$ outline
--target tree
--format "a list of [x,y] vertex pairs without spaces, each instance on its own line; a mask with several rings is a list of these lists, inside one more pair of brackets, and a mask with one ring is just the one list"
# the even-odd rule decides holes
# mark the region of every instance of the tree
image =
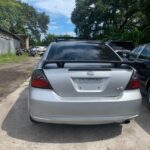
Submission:
[[51,34],[47,34],[43,40],[41,41],[40,45],[44,46],[48,46],[50,43],[58,38],[63,39],[67,39],[71,37],[72,36],[66,35],[57,35]]
[[[130,36],[125,36],[125,34],[129,35],[133,35],[137,34],[135,38],[142,38],[137,40],[133,39],[131,40],[136,41],[142,42],[143,38],[144,31],[150,29],[149,27],[150,23],[150,15],[149,11],[150,7],[150,1],[148,0],[76,0],[76,6],[72,14],[71,18],[76,27],[75,32],[81,37],[86,38],[90,38],[111,39],[123,39],[123,37],[128,37]],[[138,36],[141,35],[140,37]]]
[[142,11],[144,16],[145,16],[146,19],[144,21],[142,18],[143,22],[142,30],[143,34],[142,43],[149,43],[150,41],[150,12],[149,14],[150,6],[150,1],[148,0],[140,0],[140,7]]
[[19,3],[15,3],[17,2],[14,0],[1,0],[0,3],[0,23],[1,21],[0,26],[2,28],[8,30],[12,27],[11,26],[16,19],[13,18],[17,18],[15,17],[19,15],[18,14],[17,10],[21,8],[19,7],[21,7]]
[[28,4],[20,2],[21,1],[11,0],[1,0],[0,3],[0,20],[1,22],[0,27],[16,34],[26,34],[30,35],[31,38],[37,41],[39,41],[41,36],[41,34],[45,34],[48,29],[49,20],[49,16],[48,16],[44,13],[40,13],[36,11],[33,7],[28,5]]
[[46,46],[48,46],[50,43],[51,42],[55,39],[56,39],[56,36],[52,34],[47,34],[43,40],[42,39],[41,45]]

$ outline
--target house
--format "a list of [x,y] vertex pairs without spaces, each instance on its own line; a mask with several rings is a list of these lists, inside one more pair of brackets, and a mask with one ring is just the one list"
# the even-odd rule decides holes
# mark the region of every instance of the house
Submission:
[[12,33],[7,31],[0,28],[0,54],[13,53],[15,53],[17,48],[21,48],[21,43],[22,39],[18,36]]

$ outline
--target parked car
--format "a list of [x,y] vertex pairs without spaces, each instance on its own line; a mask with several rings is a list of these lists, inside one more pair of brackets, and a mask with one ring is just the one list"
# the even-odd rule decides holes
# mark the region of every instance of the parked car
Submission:
[[131,53],[129,57],[130,60],[136,61],[135,65],[133,66],[137,69],[142,85],[141,83],[142,87],[141,89],[144,94],[146,90],[146,92],[147,96],[150,103],[150,44],[145,44],[143,45],[137,46]]
[[119,123],[128,122],[139,115],[139,111],[141,104],[141,94],[139,89],[140,85],[136,70],[129,66],[124,64],[125,62],[121,61],[120,57],[106,45],[96,41],[91,41],[67,40],[65,41],[60,41],[52,42],[46,52],[33,72],[30,84],[29,91],[29,113],[31,121],[36,122],[58,123],[73,124],[94,124],[115,123]]
[[128,50],[122,51],[124,50],[116,50],[115,52],[125,61],[127,61],[130,55],[130,51]]
[[107,41],[106,44],[107,46],[113,50],[124,60],[128,60],[128,57],[131,50],[133,50],[134,46],[135,45],[131,42],[125,41],[117,41],[109,40],[111,41]]
[[38,46],[37,48],[36,46],[37,52],[40,56],[42,56],[47,49],[46,47],[42,46]]
[[119,50],[120,51],[126,51],[124,50],[130,51],[134,49],[135,47],[133,43],[132,42],[124,41],[117,41],[109,40],[111,41],[107,41],[106,44],[108,46],[115,51]]
[[29,52],[29,56],[35,57],[37,53],[37,49],[35,48],[31,48]]

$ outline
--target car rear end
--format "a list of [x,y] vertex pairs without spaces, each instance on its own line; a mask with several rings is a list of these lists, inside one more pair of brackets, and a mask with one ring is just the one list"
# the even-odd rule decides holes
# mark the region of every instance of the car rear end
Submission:
[[120,61],[120,59],[113,51],[103,44],[85,41],[73,41],[69,42],[60,42],[52,43],[48,50],[34,71],[32,77],[29,90],[29,109],[30,115],[33,120],[41,122],[54,123],[77,124],[98,124],[118,122],[122,122],[133,118],[138,116],[141,103],[141,95],[139,89],[139,81],[135,70],[128,66],[123,64]]

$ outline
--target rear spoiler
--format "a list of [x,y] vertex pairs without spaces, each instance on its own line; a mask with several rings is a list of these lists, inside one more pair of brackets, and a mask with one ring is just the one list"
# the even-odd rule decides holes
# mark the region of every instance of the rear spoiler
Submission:
[[139,62],[135,61],[137,62],[133,61],[96,61],[98,60],[92,61],[87,60],[85,61],[79,61],[65,60],[56,60],[52,61],[47,60],[43,61],[42,68],[43,68],[48,64],[57,64],[57,67],[60,68],[64,68],[64,65],[67,63],[91,63],[95,64],[93,63],[109,64],[109,63],[114,64],[114,68],[115,66],[116,68],[121,66],[123,64],[128,65],[132,65],[132,66],[136,64],[137,63],[141,63],[143,62]]

